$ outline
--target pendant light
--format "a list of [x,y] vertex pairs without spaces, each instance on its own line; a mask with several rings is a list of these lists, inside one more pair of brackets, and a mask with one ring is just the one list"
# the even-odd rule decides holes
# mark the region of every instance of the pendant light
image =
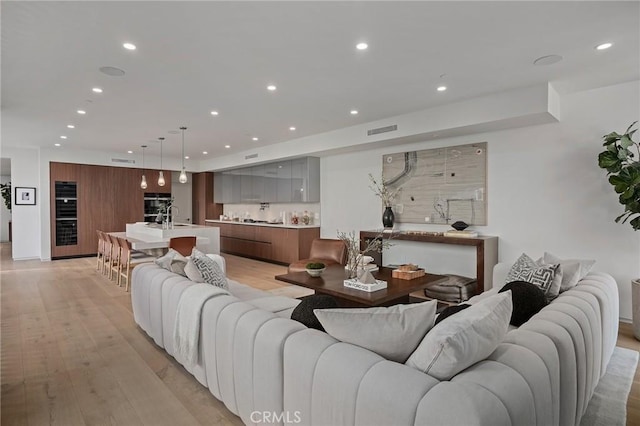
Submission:
[[145,149],[147,146],[148,145],[143,145],[141,146],[142,150],[142,164],[143,168],[142,177],[140,184],[140,188],[144,190],[145,189],[147,189],[147,183],[145,175],[145,164],[144,157]]
[[184,160],[185,159],[184,152],[184,131],[188,128],[183,126],[179,128],[182,132],[182,169],[179,178],[179,182],[185,184],[183,183],[187,183],[187,177],[185,169]]
[[160,143],[161,156],[160,159],[160,170],[157,184],[159,185],[157,186],[163,187],[165,184],[165,179],[163,173],[162,166],[163,142],[165,138],[163,137],[159,137]]

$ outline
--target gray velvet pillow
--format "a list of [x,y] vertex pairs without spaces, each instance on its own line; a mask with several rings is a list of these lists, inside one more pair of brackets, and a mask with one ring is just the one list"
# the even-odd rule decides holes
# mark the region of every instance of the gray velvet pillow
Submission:
[[397,305],[389,307],[333,309],[317,309],[313,311],[326,332],[333,337],[343,342],[354,344],[370,350],[389,360],[403,363],[416,348],[425,335],[434,324],[437,305],[437,300],[406,305]]
[[561,293],[573,287],[583,278],[589,273],[595,263],[595,260],[589,259],[562,259],[550,253],[545,252],[542,261],[545,263],[560,264],[560,268],[562,269],[562,280],[560,290]]
[[173,272],[182,276],[187,277],[185,270],[186,264],[187,266],[187,261],[182,260],[178,259],[175,259],[171,261],[170,268],[171,272]]
[[171,262],[175,259],[186,261],[185,257],[175,250],[170,248],[166,254],[158,258],[154,261],[157,265],[167,270],[171,271]]

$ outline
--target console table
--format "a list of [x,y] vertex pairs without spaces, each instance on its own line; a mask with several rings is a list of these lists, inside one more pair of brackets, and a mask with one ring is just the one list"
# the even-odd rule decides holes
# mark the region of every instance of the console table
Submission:
[[[467,246],[474,246],[476,249],[476,276],[478,284],[477,289],[478,293],[492,288],[492,281],[493,267],[498,261],[498,236],[481,236],[473,238],[464,238],[430,235],[425,233],[406,231],[402,231],[390,233],[384,232],[381,236],[379,231],[360,231],[360,238],[361,244],[368,240],[379,237],[386,239],[402,240],[438,244],[443,244]],[[379,266],[383,266],[382,253],[366,253],[374,258],[374,262]]]

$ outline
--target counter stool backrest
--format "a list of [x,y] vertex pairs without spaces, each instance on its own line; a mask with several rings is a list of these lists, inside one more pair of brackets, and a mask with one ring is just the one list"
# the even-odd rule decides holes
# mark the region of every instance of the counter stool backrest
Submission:
[[192,250],[196,245],[196,236],[186,236],[184,237],[175,237],[170,239],[169,243],[169,247],[175,250],[185,257],[191,255]]

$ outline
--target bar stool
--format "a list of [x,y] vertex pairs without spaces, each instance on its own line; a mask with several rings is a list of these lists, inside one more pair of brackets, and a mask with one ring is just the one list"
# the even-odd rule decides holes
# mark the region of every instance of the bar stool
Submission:
[[101,272],[102,262],[103,264],[104,252],[104,242],[102,234],[102,231],[98,230],[96,230],[97,236],[98,236],[98,240],[96,266],[96,270]]
[[169,244],[169,248],[174,249],[182,255],[187,256],[191,255],[192,250],[196,245],[196,236],[185,236],[183,237],[174,237],[170,239]]
[[119,272],[121,252],[121,248],[117,237],[113,236],[114,235],[107,234],[111,242],[111,253],[109,265],[110,266],[109,275],[109,280],[113,279],[115,272],[116,278]]
[[[152,262],[157,258],[150,256],[142,257],[138,254],[144,255],[144,253],[134,251],[132,248],[131,242],[124,238],[117,237],[121,249],[120,264],[118,276],[118,286],[121,287],[121,281],[124,277],[126,281],[126,285],[125,289],[128,293],[130,285],[131,271],[134,267],[139,265],[139,264]],[[136,257],[133,257],[136,252]]]
[[109,272],[108,267],[110,266],[112,250],[112,243],[107,232],[100,231],[102,235],[103,239],[103,255],[101,269],[102,274],[105,275]]

